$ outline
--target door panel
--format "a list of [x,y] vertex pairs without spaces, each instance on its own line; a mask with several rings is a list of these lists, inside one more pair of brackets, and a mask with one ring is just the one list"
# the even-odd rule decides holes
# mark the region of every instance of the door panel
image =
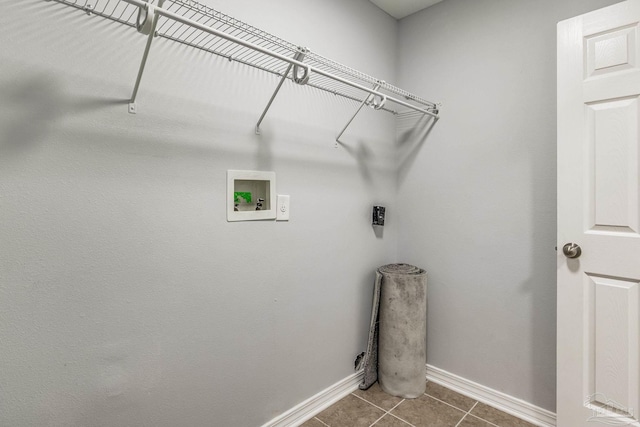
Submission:
[[587,121],[586,119],[589,161],[587,173],[591,179],[587,183],[588,199],[587,222],[589,230],[597,230],[638,234],[640,219],[638,168],[639,164],[638,149],[639,97],[633,97],[610,100],[587,104]]
[[619,278],[601,277],[587,274],[588,298],[587,312],[590,317],[587,331],[589,342],[587,346],[592,362],[589,366],[588,379],[589,390],[587,395],[591,403],[607,404],[607,398],[616,400],[621,411],[627,412],[633,408],[638,408],[638,386],[640,382],[638,377],[640,362],[638,351],[639,340],[638,334],[639,282]]
[[586,78],[637,68],[636,45],[638,26],[635,24],[627,27],[617,28],[585,38],[586,46]]
[[[577,427],[599,425],[640,425],[637,418],[640,407],[640,151],[640,50],[640,0],[628,1],[562,22],[558,26],[558,352],[558,390],[557,413],[558,427]],[[566,242],[578,243],[582,249],[582,256],[574,259],[566,258],[561,249]]]

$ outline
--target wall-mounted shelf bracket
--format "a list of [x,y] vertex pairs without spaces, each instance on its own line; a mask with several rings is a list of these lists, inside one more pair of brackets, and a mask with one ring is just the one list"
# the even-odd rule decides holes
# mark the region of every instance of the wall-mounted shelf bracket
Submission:
[[95,16],[108,19],[135,29],[140,33],[148,36],[128,108],[129,113],[135,114],[137,110],[136,100],[154,37],[161,37],[278,76],[280,81],[254,128],[259,135],[261,123],[287,78],[297,84],[324,91],[360,103],[358,110],[336,138],[336,144],[364,105],[399,116],[416,113],[438,119],[439,107],[434,103],[354,69],[280,38],[207,6],[194,0],[55,0],[55,2],[70,6]]
[[[379,109],[383,107],[386,100],[385,96],[377,97],[372,93],[363,100],[358,108],[353,115],[340,132],[337,136],[335,140],[336,141],[334,147],[337,148],[339,143],[343,143],[339,139],[344,133],[361,110],[365,105],[371,106],[376,109]],[[384,82],[378,82],[373,86],[373,91],[377,91]]]
[[[288,77],[291,70],[294,66],[294,64],[290,63],[281,78],[281,79],[276,88],[259,119],[255,127],[255,132],[257,135],[261,135],[260,125],[269,109],[275,98],[279,92],[283,84]],[[302,62],[307,51],[304,47],[299,47],[293,58],[293,59],[297,61]],[[294,69],[294,80],[298,84],[297,77],[297,65]],[[307,81],[308,79],[308,68],[307,71]]]
[[[139,7],[136,27],[138,32],[148,35],[147,41],[132,94],[128,108],[128,112],[132,114],[136,114],[136,99],[142,77],[153,40],[156,35],[156,28],[158,20],[158,15],[152,3],[145,1],[145,8]],[[165,0],[158,0],[157,7],[162,7]]]

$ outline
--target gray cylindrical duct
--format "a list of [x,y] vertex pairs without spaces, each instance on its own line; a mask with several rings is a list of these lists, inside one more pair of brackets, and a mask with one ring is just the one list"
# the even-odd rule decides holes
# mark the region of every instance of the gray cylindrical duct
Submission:
[[407,264],[391,264],[379,268],[377,274],[382,275],[379,309],[378,378],[381,387],[386,393],[405,398],[415,398],[424,394],[426,385],[426,321],[427,289],[426,270]]

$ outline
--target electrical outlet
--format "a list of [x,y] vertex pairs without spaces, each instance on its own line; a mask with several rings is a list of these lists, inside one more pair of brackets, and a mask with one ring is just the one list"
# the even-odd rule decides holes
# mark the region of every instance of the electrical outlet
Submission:
[[276,221],[288,221],[290,216],[290,195],[277,195],[276,216]]

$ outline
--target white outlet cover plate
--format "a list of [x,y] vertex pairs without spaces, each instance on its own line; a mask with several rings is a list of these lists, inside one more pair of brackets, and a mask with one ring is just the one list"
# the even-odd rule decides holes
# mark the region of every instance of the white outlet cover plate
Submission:
[[276,221],[288,221],[290,216],[290,195],[277,195],[276,212]]

